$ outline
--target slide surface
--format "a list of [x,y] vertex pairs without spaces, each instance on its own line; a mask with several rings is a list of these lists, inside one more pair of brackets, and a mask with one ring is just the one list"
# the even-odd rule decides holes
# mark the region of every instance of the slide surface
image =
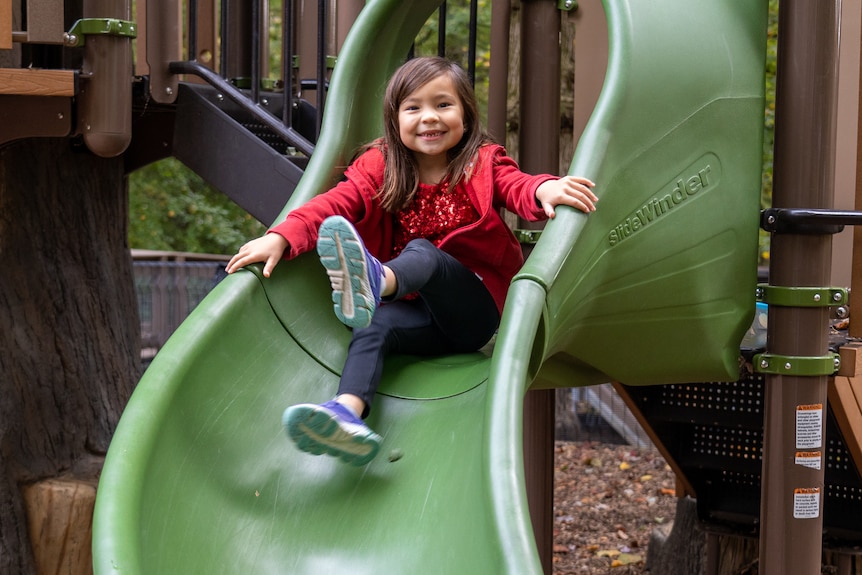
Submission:
[[[281,264],[267,280],[256,270],[240,272],[224,280],[179,328],[145,373],[119,424],[100,481],[94,520],[95,574],[222,573],[541,573],[526,502],[521,449],[523,395],[528,388],[577,386],[616,380],[635,385],[736,378],[738,344],[753,315],[760,183],[766,3],[738,0],[693,3],[688,0],[605,0],[611,49],[605,86],[569,170],[599,182],[600,210],[588,216],[566,209],[549,225],[511,289],[496,344],[483,353],[435,358],[394,357],[386,364],[384,380],[369,424],[385,438],[379,457],[361,469],[296,451],[279,424],[284,407],[299,402],[323,402],[334,393],[351,333],[333,317],[326,275],[312,254]],[[355,147],[378,133],[381,89],[438,1],[371,0],[348,38],[333,79],[319,146],[285,212],[331,186]]]

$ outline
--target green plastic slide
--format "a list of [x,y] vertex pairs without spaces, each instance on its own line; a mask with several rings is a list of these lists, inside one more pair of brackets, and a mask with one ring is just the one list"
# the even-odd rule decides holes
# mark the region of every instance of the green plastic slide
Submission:
[[[571,171],[598,182],[599,210],[589,216],[564,208],[548,227],[510,290],[500,331],[492,352],[430,359],[395,357],[388,362],[370,425],[385,438],[380,456],[363,469],[298,452],[280,427],[282,410],[295,402],[323,402],[334,394],[350,334],[332,315],[327,277],[312,254],[281,264],[269,280],[256,270],[239,272],[222,282],[178,329],[144,375],[119,424],[100,481],[94,521],[94,561],[96,574],[475,573],[524,575],[542,573],[527,508],[521,450],[523,394],[532,387],[570,387],[614,380],[634,385],[736,379],[738,344],[754,313],[763,107],[766,3],[750,0],[605,0],[610,36],[609,66],[602,94],[573,159]],[[356,146],[379,133],[382,87],[439,1],[369,0],[348,39],[334,74],[319,147],[284,212],[331,186]]]

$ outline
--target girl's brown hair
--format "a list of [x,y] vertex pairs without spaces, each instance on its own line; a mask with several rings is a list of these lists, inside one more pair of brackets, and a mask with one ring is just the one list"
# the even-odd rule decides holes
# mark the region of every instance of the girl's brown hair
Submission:
[[449,181],[449,189],[454,188],[464,177],[468,179],[474,168],[470,166],[482,145],[491,141],[481,125],[475,96],[469,76],[458,64],[439,57],[420,57],[408,61],[397,70],[388,83],[384,101],[384,136],[381,143],[386,160],[383,186],[379,193],[383,208],[392,212],[400,210],[409,204],[418,188],[419,172],[414,153],[401,142],[398,121],[398,113],[401,103],[411,94],[430,81],[444,74],[448,75],[455,87],[463,108],[465,133],[460,142],[448,151],[449,168],[445,179]]

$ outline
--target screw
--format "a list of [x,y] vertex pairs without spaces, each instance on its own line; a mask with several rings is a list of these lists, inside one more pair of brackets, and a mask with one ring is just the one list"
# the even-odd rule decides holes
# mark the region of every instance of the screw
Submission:
[[268,106],[269,104],[269,103],[268,99],[264,98],[261,100],[261,104],[264,106]]
[[840,357],[836,356],[835,355],[834,362],[834,366],[836,370],[840,368]]
[[791,368],[792,367],[790,362],[788,362],[784,364],[784,369],[786,370],[790,370]]
[[762,359],[760,363],[761,368],[764,369],[768,368],[769,367],[769,363],[768,360],[764,359]]
[[849,316],[849,311],[847,307],[845,306],[840,306],[835,309],[835,315],[839,318],[843,319]]
[[774,224],[776,220],[774,216],[771,215],[767,217],[767,223],[772,224]]
[[224,96],[220,93],[216,95],[216,100],[220,102],[224,100]]
[[170,96],[171,95],[173,94],[173,91],[171,87],[166,87],[165,89],[165,93]]
[[838,302],[842,300],[843,296],[841,292],[839,291],[834,291],[832,297],[833,301]]
[[821,298],[820,294],[815,294],[814,296],[814,300],[815,302],[819,302],[821,299]]

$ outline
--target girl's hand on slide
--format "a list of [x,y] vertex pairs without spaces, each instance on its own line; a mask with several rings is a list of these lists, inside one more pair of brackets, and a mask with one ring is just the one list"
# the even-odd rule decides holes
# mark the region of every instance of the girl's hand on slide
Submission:
[[230,274],[250,264],[264,262],[263,276],[269,277],[275,267],[282,258],[285,251],[289,246],[287,239],[276,233],[270,233],[245,243],[228,263],[225,269]]
[[536,189],[536,197],[548,218],[553,219],[555,215],[555,207],[559,205],[567,205],[587,213],[595,211],[598,198],[592,190],[595,185],[592,181],[586,178],[575,176],[566,176],[557,180],[550,180],[543,183]]

